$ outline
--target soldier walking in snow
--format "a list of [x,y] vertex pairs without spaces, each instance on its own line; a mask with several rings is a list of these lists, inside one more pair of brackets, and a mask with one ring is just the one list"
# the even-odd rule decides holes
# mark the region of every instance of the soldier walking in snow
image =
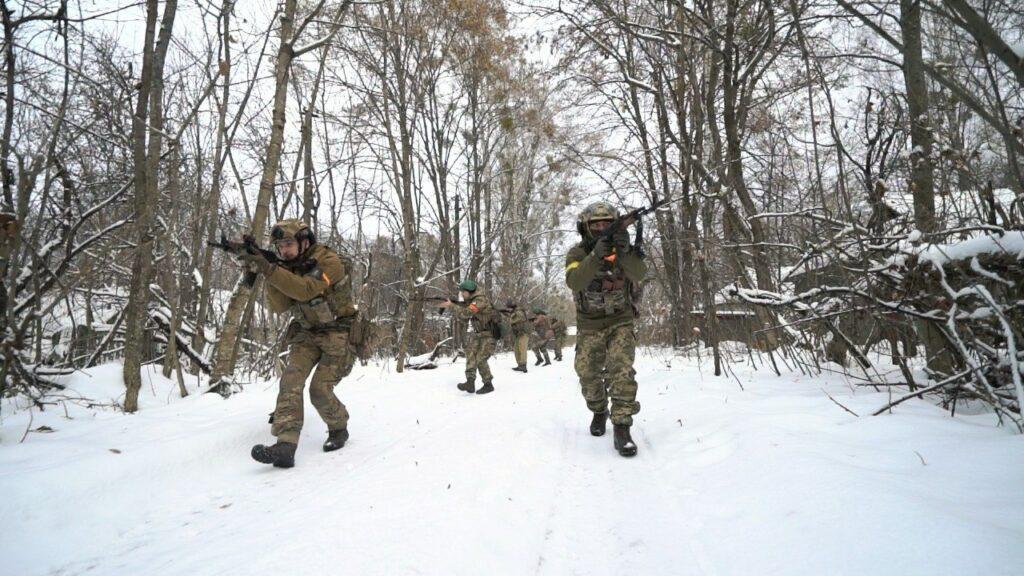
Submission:
[[[465,346],[466,360],[466,382],[458,384],[457,388],[468,393],[485,394],[494,391],[492,374],[487,361],[494,352],[497,339],[501,337],[498,313],[491,304],[484,290],[473,280],[468,279],[458,284],[462,302],[445,301],[439,305],[443,308],[450,308],[459,319],[469,319],[468,338]],[[484,385],[476,391],[475,380],[478,371]]]
[[517,365],[513,370],[527,373],[527,354],[531,328],[525,311],[519,309],[518,305],[513,302],[508,302],[506,306],[511,312],[509,317],[509,321],[512,330],[514,343],[514,353]]
[[533,327],[533,349],[536,359],[535,365],[540,365],[549,366],[551,362],[547,349],[548,345],[554,338],[554,332],[551,326],[551,320],[546,313],[541,307],[534,307],[531,312],[535,315],[532,321]]
[[556,361],[562,361],[562,350],[564,347],[567,334],[567,326],[563,321],[556,317],[551,317],[551,325],[554,335],[552,342],[553,344],[553,349]]
[[255,445],[250,453],[256,461],[284,468],[292,467],[303,421],[303,391],[307,377],[315,369],[310,385],[310,400],[328,428],[328,437],[323,446],[324,452],[340,449],[350,436],[347,427],[349,414],[332,390],[351,370],[356,356],[348,336],[357,311],[353,302],[351,286],[352,263],[326,246],[317,243],[313,233],[306,224],[296,219],[280,221],[272,229],[271,235],[280,260],[274,264],[260,254],[241,253],[238,257],[266,277],[266,295],[269,306],[274,313],[291,312],[292,318],[286,337],[289,348],[286,367],[281,378],[271,432],[278,439],[274,445]]
[[605,202],[597,202],[585,208],[578,218],[577,228],[582,240],[568,252],[566,259],[566,283],[573,292],[577,313],[577,337],[575,366],[587,406],[593,414],[590,431],[595,437],[605,434],[610,402],[610,416],[613,424],[615,449],[623,456],[635,456],[637,448],[631,437],[632,416],[639,412],[640,404],[636,401],[637,385],[633,366],[636,342],[634,323],[637,312],[633,300],[639,283],[646,274],[646,262],[632,249],[627,228],[623,225],[610,237],[603,234],[619,216],[618,210]]

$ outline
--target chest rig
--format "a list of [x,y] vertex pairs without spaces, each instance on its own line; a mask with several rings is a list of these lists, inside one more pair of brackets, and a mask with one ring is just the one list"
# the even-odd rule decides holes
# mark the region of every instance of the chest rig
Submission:
[[627,309],[631,304],[631,294],[633,287],[623,270],[615,261],[602,260],[600,268],[594,279],[587,285],[583,291],[574,293],[574,298],[577,310],[583,313],[610,316],[617,314]]
[[293,273],[326,282],[330,285],[324,293],[308,301],[294,301],[291,307],[293,320],[306,329],[317,330],[346,328],[350,326],[356,311],[352,302],[351,289],[349,278],[350,263],[342,257],[342,262],[345,272],[338,282],[331,284],[329,278],[322,270],[315,259],[308,260],[292,271]]

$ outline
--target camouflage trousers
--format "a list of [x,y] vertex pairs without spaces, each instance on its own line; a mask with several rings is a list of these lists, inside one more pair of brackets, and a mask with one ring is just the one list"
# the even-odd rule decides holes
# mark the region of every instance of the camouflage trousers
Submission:
[[299,328],[288,340],[289,348],[287,364],[281,378],[272,428],[272,433],[279,441],[297,443],[303,423],[304,396],[303,391],[307,377],[316,368],[310,383],[310,398],[312,404],[330,430],[346,429],[349,416],[347,409],[335,395],[333,389],[339,381],[350,373],[356,356],[348,344],[348,333],[344,331],[314,332]]
[[632,416],[640,411],[640,404],[636,401],[637,387],[633,366],[636,342],[633,324],[626,324],[600,330],[581,332],[577,335],[575,369],[579,377],[583,395],[589,409],[595,413],[608,412],[608,401],[611,400],[610,417],[614,425],[632,425]]
[[544,341],[534,345],[533,351],[537,360],[537,361],[544,360],[550,362],[550,359],[547,346],[549,341]]
[[553,340],[553,350],[556,360],[560,360],[562,357],[562,350],[565,345],[565,336],[556,336]]
[[492,375],[487,361],[494,352],[496,344],[495,339],[488,334],[476,333],[469,333],[467,337],[467,342],[465,347],[466,359],[466,383],[474,383],[478,371],[482,380],[485,384],[492,382]]
[[514,337],[514,349],[515,359],[518,366],[526,366],[527,361],[529,338],[529,334],[522,334]]
[[532,333],[530,337],[530,346],[537,360],[538,361],[545,360],[551,362],[548,353],[548,347],[551,341],[550,339],[536,333]]

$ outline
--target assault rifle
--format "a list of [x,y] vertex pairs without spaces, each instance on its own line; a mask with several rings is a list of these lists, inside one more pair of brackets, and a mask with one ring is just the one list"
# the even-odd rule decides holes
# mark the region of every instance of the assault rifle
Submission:
[[[425,297],[411,298],[410,301],[425,302],[443,302],[450,301],[454,305],[465,307],[470,304],[467,302],[458,301],[458,297],[433,297],[423,296]],[[446,308],[440,307],[439,310],[439,314],[443,315]]]
[[[241,241],[231,241],[222,233],[221,238],[219,242],[206,242],[209,246],[217,248],[229,254],[237,256],[243,253],[256,254],[260,254],[263,258],[272,263],[277,263],[281,260],[274,251],[261,248],[256,242],[254,236],[247,234],[242,236]],[[246,271],[243,281],[250,288],[254,286],[257,278],[257,273],[251,265]]]
[[239,255],[245,252],[251,254],[260,254],[269,262],[274,263],[278,263],[280,259],[275,251],[262,248],[257,244],[254,237],[248,234],[242,236],[241,241],[235,241],[229,240],[223,233],[219,242],[208,242],[207,244],[212,247],[218,248],[230,254]]
[[643,224],[642,217],[655,211],[673,201],[670,197],[665,197],[648,206],[634,209],[616,218],[597,238],[605,238],[610,239],[620,231],[627,228],[635,223],[637,226],[636,238],[633,244],[633,248],[638,256],[642,258],[645,256],[643,249]]

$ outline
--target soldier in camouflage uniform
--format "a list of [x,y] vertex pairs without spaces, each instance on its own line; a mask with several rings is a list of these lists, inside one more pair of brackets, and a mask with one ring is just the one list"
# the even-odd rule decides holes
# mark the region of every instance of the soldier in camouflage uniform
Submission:
[[326,246],[317,243],[310,228],[298,219],[280,221],[272,229],[271,235],[280,260],[277,264],[268,261],[259,254],[242,254],[240,258],[265,276],[267,301],[271,310],[278,314],[290,311],[292,318],[286,337],[289,348],[286,367],[281,378],[271,432],[278,440],[272,446],[258,445],[252,448],[252,457],[260,462],[286,468],[294,466],[294,456],[303,423],[303,391],[307,377],[313,372],[310,388],[310,401],[328,428],[328,437],[323,446],[324,452],[340,449],[349,437],[347,426],[349,414],[332,390],[351,370],[356,356],[349,342],[349,330],[356,314],[351,287],[351,262]]
[[514,342],[514,354],[518,366],[512,370],[527,373],[527,354],[531,328],[525,311],[519,309],[518,305],[512,302],[508,302],[506,307],[511,310],[509,321],[512,329]]
[[614,446],[622,456],[634,456],[637,449],[630,435],[633,415],[639,412],[641,406],[636,400],[637,387],[633,366],[636,342],[634,324],[637,311],[634,305],[634,297],[647,269],[642,257],[633,251],[628,232],[625,227],[612,237],[601,237],[603,233],[620,214],[614,207],[602,201],[588,206],[580,215],[576,226],[583,240],[569,251],[566,258],[566,283],[573,292],[577,311],[577,337],[575,367],[587,405],[593,414],[590,431],[595,436],[604,435],[611,397],[610,415],[614,428]]
[[535,316],[532,321],[533,327],[533,339],[532,348],[536,358],[535,366],[541,365],[548,366],[551,362],[547,349],[548,345],[554,337],[554,333],[551,326],[551,320],[543,309],[539,307],[535,307],[531,310]]
[[[494,309],[484,291],[475,281],[467,279],[460,283],[459,288],[462,302],[445,301],[440,304],[441,308],[451,308],[456,317],[469,320],[469,328],[465,347],[466,359],[466,382],[458,384],[457,388],[468,393],[486,394],[494,391],[492,374],[487,361],[495,351],[496,339],[500,336],[498,324],[498,312]],[[478,371],[484,384],[478,391],[475,387],[475,380]]]
[[553,346],[555,358],[556,361],[562,361],[562,350],[564,347],[567,334],[567,325],[557,317],[551,317],[551,326],[554,333]]

